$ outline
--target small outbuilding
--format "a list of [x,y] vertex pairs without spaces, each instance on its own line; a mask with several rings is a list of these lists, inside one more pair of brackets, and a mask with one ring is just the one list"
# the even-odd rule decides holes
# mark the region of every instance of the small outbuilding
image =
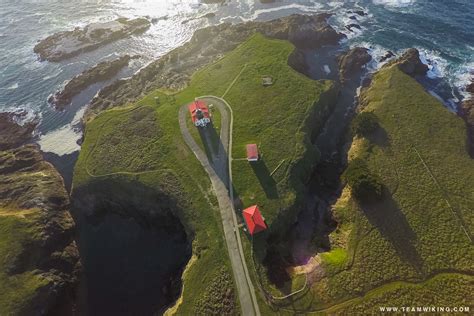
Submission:
[[259,157],[258,148],[256,144],[247,144],[246,147],[247,155],[247,159],[249,162],[253,162],[258,161]]
[[246,208],[243,212],[243,216],[245,220],[250,235],[253,235],[257,233],[267,229],[267,227],[257,205],[253,205],[253,206]]

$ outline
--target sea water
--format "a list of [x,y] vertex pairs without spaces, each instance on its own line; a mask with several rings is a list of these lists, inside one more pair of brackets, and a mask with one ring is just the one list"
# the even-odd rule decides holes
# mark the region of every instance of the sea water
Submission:
[[[110,82],[95,84],[75,98],[70,106],[63,111],[57,111],[47,103],[48,96],[61,87],[65,82],[98,62],[115,58],[121,54],[140,55],[140,59],[135,60],[114,79],[130,76],[142,67],[190,39],[196,29],[224,22],[236,23],[254,20],[267,20],[295,13],[309,14],[326,11],[334,14],[329,21],[338,30],[348,35],[343,45],[348,47],[361,46],[369,48],[374,60],[369,66],[373,72],[383,64],[379,60],[389,50],[397,54],[410,47],[419,48],[423,59],[429,66],[430,70],[424,84],[431,93],[441,98],[447,107],[455,112],[460,101],[468,95],[463,90],[474,74],[474,0],[366,0],[354,1],[304,0],[284,0],[271,4],[262,4],[256,0],[231,0],[225,5],[205,5],[196,0],[66,1],[17,1],[1,0],[0,5],[0,111],[27,110],[29,119],[36,118],[40,123],[38,129],[38,141],[43,151],[66,156],[81,149],[77,142],[82,134],[78,124],[86,105],[99,89]],[[32,50],[38,40],[59,31],[68,30],[94,22],[108,21],[124,16],[129,18],[147,16],[155,20],[151,28],[143,34],[120,40],[95,50],[58,63],[40,62]],[[360,25],[360,30],[353,27],[351,32],[345,26],[352,23]],[[216,13],[214,18],[201,18],[205,13]],[[363,16],[353,12],[359,10],[366,12]]]

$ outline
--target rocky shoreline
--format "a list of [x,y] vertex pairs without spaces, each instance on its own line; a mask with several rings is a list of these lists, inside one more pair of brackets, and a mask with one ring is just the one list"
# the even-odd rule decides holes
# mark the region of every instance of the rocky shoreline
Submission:
[[133,19],[119,18],[113,21],[102,23],[92,23],[83,28],[76,28],[71,31],[65,31],[56,33],[42,40],[34,47],[34,51],[42,61],[46,60],[52,62],[57,62],[77,55],[84,52],[93,50],[108,43],[136,34],[145,32],[150,27],[151,23],[148,19],[142,18]]
[[[8,244],[0,246],[0,253],[6,255],[0,265],[0,282],[6,284],[14,283],[16,288],[8,290],[15,294],[10,297],[17,298],[4,306],[0,305],[0,309],[8,314],[29,315],[46,314],[57,308],[57,304],[62,304],[73,291],[77,283],[80,270],[79,254],[74,239],[74,223],[70,214],[70,201],[61,176],[50,163],[45,161],[38,146],[30,143],[35,123],[30,123],[20,126],[15,121],[15,114],[2,112],[0,125],[9,133],[2,133],[2,144],[0,150],[0,238],[7,241],[12,235],[17,239],[13,245]],[[10,221],[16,221],[16,229],[11,227]],[[30,233],[23,233],[21,227],[26,227]],[[21,294],[26,287],[29,291],[27,295]],[[72,311],[72,306],[64,307]],[[22,243],[19,248],[16,242]]]
[[474,78],[466,88],[466,92],[470,93],[470,98],[468,98],[462,102],[459,110],[459,114],[465,121],[467,126],[468,140],[468,145],[467,143],[469,153],[472,159],[474,157]]
[[[270,38],[288,40],[296,46],[297,50],[312,49],[327,45],[335,45],[346,36],[339,33],[328,24],[327,20],[331,15],[325,13],[310,16],[306,15],[293,15],[266,22],[249,22],[235,25],[226,23],[197,30],[189,42],[173,50],[158,60],[153,62],[129,79],[117,81],[101,90],[91,102],[86,112],[84,120],[87,121],[103,110],[122,104],[134,101],[155,89],[162,88],[169,90],[179,90],[187,86],[191,76],[198,69],[220,58],[226,53],[235,48],[255,32],[259,32]],[[294,53],[297,58],[301,54]]]
[[107,80],[112,78],[122,69],[127,66],[132,57],[125,55],[114,60],[102,62],[86,70],[82,73],[76,76],[66,83],[63,89],[58,91],[53,95],[48,98],[48,102],[60,110],[64,109],[71,102],[73,97],[91,85],[95,83]]

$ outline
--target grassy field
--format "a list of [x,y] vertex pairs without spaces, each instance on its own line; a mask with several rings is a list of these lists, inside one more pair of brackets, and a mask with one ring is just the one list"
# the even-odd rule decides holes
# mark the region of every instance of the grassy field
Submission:
[[24,267],[26,271],[18,273],[9,273],[10,270],[18,265],[15,261],[20,255],[24,255],[27,247],[32,244],[38,234],[37,223],[34,222],[36,215],[33,213],[26,216],[15,216],[14,211],[8,210],[8,215],[0,215],[0,234],[2,238],[0,242],[0,308],[1,314],[8,315],[18,314],[25,310],[31,303],[32,298],[36,296],[42,287],[48,285],[50,281],[45,279],[40,275],[33,272]]
[[464,122],[445,108],[438,100],[426,92],[421,85],[395,67],[382,69],[373,79],[371,86],[362,95],[363,111],[375,113],[379,127],[368,136],[355,138],[349,154],[350,159],[361,158],[366,162],[371,173],[381,179],[384,189],[382,199],[362,203],[353,198],[349,187],[345,188],[343,194],[334,208],[334,215],[339,225],[331,236],[333,251],[321,255],[325,276],[313,276],[315,281],[307,293],[291,302],[282,303],[280,311],[284,313],[291,310],[370,314],[379,313],[378,306],[472,306],[474,287],[474,249],[471,239],[473,229],[474,189],[474,162],[468,155],[466,148],[466,132]]
[[[246,162],[239,162],[234,167],[235,186],[245,204],[258,202],[262,207],[269,224],[283,206],[290,206],[295,200],[300,173],[293,179],[292,169],[300,166],[302,159],[317,157],[317,153],[307,151],[311,129],[308,120],[315,117],[328,108],[322,101],[319,107],[314,106],[320,95],[333,87],[327,82],[315,82],[292,70],[287,64],[288,57],[294,48],[287,42],[267,39],[260,35],[256,35],[217,62],[195,73],[188,88],[170,96],[157,90],[135,104],[131,104],[101,113],[86,126],[85,140],[74,173],[74,190],[86,187],[95,181],[103,181],[109,178],[126,181],[134,180],[174,197],[178,202],[178,208],[174,210],[193,240],[193,252],[195,259],[186,270],[183,296],[176,313],[185,315],[214,312],[230,312],[220,308],[223,302],[234,300],[233,306],[237,306],[236,294],[228,276],[232,276],[216,201],[207,175],[182,139],[178,123],[178,112],[181,105],[189,103],[197,96],[208,95],[222,96],[247,63],[246,69],[228,92],[226,98],[234,109],[234,158],[245,157],[244,146],[247,142],[257,142],[261,147],[266,168],[275,168],[283,158],[287,162],[275,175],[275,180],[268,180],[268,173],[262,175],[260,165],[255,170]],[[273,75],[276,84],[266,88],[261,85],[261,75]],[[220,129],[220,116],[215,116],[216,128]],[[264,193],[276,189],[278,197]],[[258,194],[251,197],[248,190],[254,190]],[[222,299],[208,300],[209,296],[217,297]],[[222,281],[216,281],[217,274]],[[238,306],[232,312],[238,312]],[[159,97],[159,104],[154,100]],[[304,161],[309,165],[314,162]]]

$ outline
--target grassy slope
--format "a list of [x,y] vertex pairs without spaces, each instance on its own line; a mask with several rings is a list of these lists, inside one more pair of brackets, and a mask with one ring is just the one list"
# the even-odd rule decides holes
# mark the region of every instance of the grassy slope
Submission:
[[[397,69],[396,67],[381,70],[374,78],[371,86],[363,95],[364,111],[371,111],[377,116],[381,128],[368,139],[355,139],[350,152],[350,158],[363,158],[368,164],[371,172],[379,176],[388,190],[382,202],[361,206],[352,199],[348,187],[334,209],[340,225],[331,237],[335,243],[345,247],[322,256],[328,276],[312,286],[311,293],[297,303],[299,309],[310,310],[327,307],[347,301],[327,311],[343,312],[376,313],[378,306],[410,306],[415,305],[468,306],[472,303],[474,250],[473,245],[460,227],[461,220],[468,231],[473,231],[474,187],[474,161],[469,158],[466,149],[466,133],[464,124],[460,118],[448,112],[439,101],[430,95],[414,80]],[[436,181],[430,176],[427,166],[435,177]],[[416,149],[425,162],[427,168],[417,154]]]
[[[87,125],[85,140],[75,169],[74,180],[75,189],[95,180],[88,172],[95,176],[128,178],[132,177],[160,190],[164,190],[178,198],[184,212],[179,215],[188,232],[194,232],[193,253],[199,257],[188,269],[184,282],[183,301],[178,310],[179,314],[191,314],[195,307],[207,293],[214,293],[209,288],[220,286],[212,280],[218,270],[222,274],[221,266],[227,267],[227,273],[231,273],[224,242],[216,200],[211,191],[210,183],[205,172],[182,140],[178,122],[178,111],[180,106],[193,100],[195,96],[208,95],[221,96],[245,64],[249,64],[226,98],[234,109],[235,121],[235,156],[244,156],[243,147],[246,142],[253,141],[261,144],[266,163],[271,169],[283,158],[295,160],[302,155],[304,133],[296,132],[307,116],[309,110],[322,91],[329,88],[329,84],[314,82],[295,72],[287,66],[287,59],[293,48],[288,42],[269,40],[257,34],[218,62],[199,71],[193,76],[189,87],[173,95],[165,95],[157,91],[135,104],[125,108],[115,109],[104,112]],[[234,172],[237,188],[242,190],[255,176],[250,166],[246,163],[234,166],[234,170],[241,170],[241,176]],[[252,199],[264,205],[268,219],[276,214],[278,202],[271,201],[252,183],[251,188],[260,193]],[[270,74],[276,78],[275,86],[262,88],[260,81],[263,74]],[[279,121],[286,121],[281,126],[271,127]],[[277,177],[279,181],[289,177],[282,174]],[[160,104],[156,105],[153,99],[160,96]],[[243,198],[245,202],[251,202],[245,192]],[[290,190],[286,183],[284,194]],[[292,144],[282,149],[281,144]],[[281,107],[281,112],[274,111]],[[282,169],[288,172],[288,167]]]
[[[33,241],[35,234],[37,234],[36,223],[34,223],[34,214],[23,216],[10,215],[15,212],[7,209],[8,215],[0,215],[0,234],[2,237],[0,241],[0,308],[1,314],[8,315],[19,314],[31,301],[41,287],[46,286],[49,282],[40,276],[30,271],[19,273],[15,273],[10,275],[6,273],[10,268],[15,266],[14,260],[16,260],[18,256],[24,252],[27,245]],[[0,212],[3,211],[0,207]]]

